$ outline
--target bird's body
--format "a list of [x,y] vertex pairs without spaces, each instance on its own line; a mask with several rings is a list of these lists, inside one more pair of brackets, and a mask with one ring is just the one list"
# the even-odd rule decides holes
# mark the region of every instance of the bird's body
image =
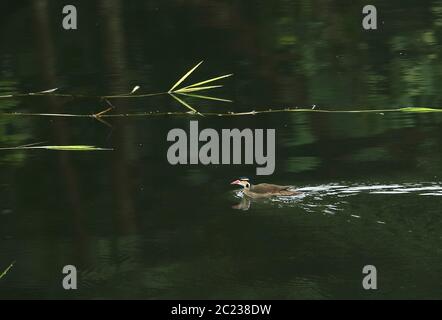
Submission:
[[275,196],[292,196],[301,194],[301,192],[294,190],[292,186],[284,186],[272,184],[264,183],[259,184],[255,185],[251,184],[247,178],[243,178],[238,180],[233,181],[231,184],[239,185],[243,187],[243,191],[245,195],[251,198],[267,198]]

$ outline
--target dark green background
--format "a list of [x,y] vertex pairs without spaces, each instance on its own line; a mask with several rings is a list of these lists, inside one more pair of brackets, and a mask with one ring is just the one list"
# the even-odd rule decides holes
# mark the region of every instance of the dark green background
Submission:
[[[0,282],[0,298],[261,298],[265,299],[324,298],[442,298],[441,201],[442,116],[435,113],[410,114],[398,113],[349,113],[333,114],[289,113],[223,118],[185,116],[106,119],[112,128],[92,119],[0,116],[0,148],[42,141],[50,145],[84,144],[115,148],[114,152],[0,151],[0,270],[4,270],[13,260],[17,263]],[[442,103],[441,83],[442,73],[442,1],[255,1],[117,1],[37,1],[0,3],[0,95],[58,88],[62,92],[94,95],[127,93],[137,84],[142,92],[166,91],[177,79],[200,60],[206,60],[188,81],[200,81],[220,74],[235,73],[214,95],[236,101],[232,104],[186,99],[202,112],[261,110],[271,108],[299,107],[340,110],[391,109],[402,107],[439,107]],[[270,177],[254,177],[255,166],[170,166],[166,158],[168,130],[178,127],[186,129],[190,119],[199,119],[200,128],[275,128],[277,132],[276,172]],[[309,191],[298,200],[253,202],[249,211],[231,209],[239,200],[228,183],[239,176],[249,176],[253,181],[292,184]],[[78,100],[40,97],[0,100],[0,113],[37,112],[91,114],[107,107],[95,98]],[[118,113],[185,110],[168,96],[114,101]],[[74,264],[79,272],[79,290],[67,292],[61,287],[63,265]],[[61,26],[63,5],[77,5],[79,19],[77,31],[65,31]],[[377,5],[379,30],[362,30],[362,7],[367,4]],[[362,268],[369,263],[378,268],[378,291],[362,290]]]

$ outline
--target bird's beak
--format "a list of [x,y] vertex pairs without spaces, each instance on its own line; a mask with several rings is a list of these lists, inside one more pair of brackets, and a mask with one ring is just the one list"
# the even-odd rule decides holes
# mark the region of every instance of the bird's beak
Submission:
[[236,180],[230,183],[232,185],[240,185],[240,180]]

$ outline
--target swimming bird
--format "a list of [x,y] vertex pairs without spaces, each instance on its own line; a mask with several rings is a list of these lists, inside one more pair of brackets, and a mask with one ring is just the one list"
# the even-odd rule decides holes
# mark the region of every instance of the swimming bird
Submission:
[[233,185],[238,185],[243,187],[243,191],[245,195],[251,198],[267,198],[275,196],[289,196],[298,195],[302,193],[293,189],[293,186],[282,186],[273,184],[263,183],[255,185],[250,183],[250,179],[246,178],[241,178],[230,183]]

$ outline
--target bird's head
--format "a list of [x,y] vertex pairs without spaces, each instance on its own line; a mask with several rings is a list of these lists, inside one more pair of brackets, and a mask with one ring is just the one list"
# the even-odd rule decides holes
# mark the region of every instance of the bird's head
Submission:
[[249,179],[247,178],[241,178],[236,180],[232,182],[231,181],[231,185],[239,185],[246,189],[250,189],[250,184],[251,186]]

